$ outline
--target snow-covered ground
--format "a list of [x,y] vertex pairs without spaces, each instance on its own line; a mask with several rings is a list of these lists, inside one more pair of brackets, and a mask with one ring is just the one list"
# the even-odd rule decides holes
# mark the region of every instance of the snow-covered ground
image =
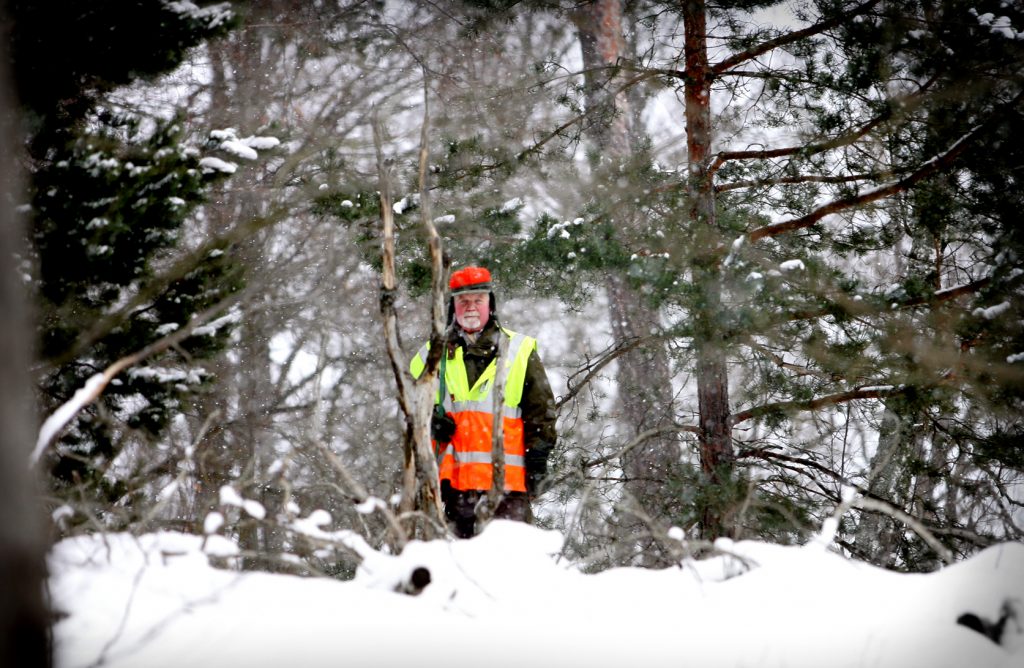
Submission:
[[[975,668],[1024,666],[1024,543],[993,546],[969,560],[926,575],[897,574],[839,557],[818,541],[797,548],[753,542],[719,543],[733,555],[686,562],[667,570],[618,569],[585,575],[559,556],[562,535],[517,523],[496,520],[472,540],[413,542],[398,556],[371,553],[352,582],[211,568],[202,549],[224,551],[224,539],[172,534],[86,536],[62,541],[50,552],[51,592],[55,608],[67,615],[54,627],[58,667],[102,666],[113,668],[200,667],[237,668],[400,667],[642,667]],[[1008,609],[1019,616],[1005,620],[1001,646],[956,621],[965,612],[995,622]],[[429,569],[432,582],[417,596],[396,592],[418,566]]]

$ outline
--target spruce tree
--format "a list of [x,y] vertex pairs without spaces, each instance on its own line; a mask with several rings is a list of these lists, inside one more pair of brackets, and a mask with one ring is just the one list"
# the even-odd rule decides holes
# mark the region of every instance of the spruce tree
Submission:
[[[120,359],[143,350],[240,289],[244,278],[233,268],[228,241],[196,241],[183,235],[213,183],[226,175],[227,163],[204,160],[200,152],[219,146],[185,146],[180,118],[150,119],[105,104],[108,94],[133,82],[152,79],[175,68],[190,50],[230,28],[233,18],[228,5],[165,2],[35,3],[10,0],[5,8],[14,27],[11,44],[14,79],[27,120],[24,141],[30,160],[28,208],[30,253],[24,267],[35,300],[38,323],[37,374],[41,419],[69,400],[85,381]],[[82,511],[70,523],[84,522],[88,516],[108,527],[119,527],[144,508],[137,497],[138,473],[158,470],[162,460],[153,443],[208,379],[200,361],[223,348],[229,328],[217,323],[113,379],[98,400],[81,412],[44,455],[57,499],[64,499]]]

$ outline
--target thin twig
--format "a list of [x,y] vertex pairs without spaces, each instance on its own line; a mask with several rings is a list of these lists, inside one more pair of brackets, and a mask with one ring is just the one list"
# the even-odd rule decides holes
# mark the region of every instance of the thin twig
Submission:
[[[365,503],[370,497],[365,487],[355,479],[333,451],[320,439],[314,439],[314,443],[334,470],[340,477],[343,485],[348,491],[356,505]],[[408,541],[408,536],[395,514],[385,505],[380,503],[375,503],[374,508],[382,514],[393,536],[397,550],[400,551]]]
[[921,521],[890,504],[875,498],[860,496],[853,502],[854,506],[864,510],[878,512],[886,515],[909,526],[925,543],[929,545],[947,565],[954,563],[955,559],[952,551],[941,542],[934,535]]

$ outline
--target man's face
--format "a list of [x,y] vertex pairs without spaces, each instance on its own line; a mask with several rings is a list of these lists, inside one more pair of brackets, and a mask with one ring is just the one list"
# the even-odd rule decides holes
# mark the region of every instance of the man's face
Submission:
[[466,332],[475,332],[481,330],[487,324],[489,317],[489,294],[485,292],[479,293],[465,293],[455,295],[454,300],[456,321]]

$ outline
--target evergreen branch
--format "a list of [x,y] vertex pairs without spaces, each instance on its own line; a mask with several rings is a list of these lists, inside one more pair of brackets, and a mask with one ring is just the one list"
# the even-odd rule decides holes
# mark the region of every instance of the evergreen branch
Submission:
[[[736,460],[755,458],[772,461],[773,464],[792,471],[801,473],[805,472],[792,466],[788,466],[778,462],[785,462],[816,470],[834,480],[854,489],[859,493],[867,495],[869,491],[830,468],[812,460],[780,453],[769,447],[764,448],[754,448],[740,451],[736,456]],[[812,491],[805,488],[808,493]]]
[[711,173],[716,172],[721,165],[730,160],[748,160],[755,159],[762,160],[795,155],[808,156],[815,155],[853,144],[884,124],[893,120],[898,109],[900,115],[904,116],[922,106],[926,99],[925,93],[929,91],[937,80],[937,76],[920,85],[914,93],[890,100],[886,109],[860,126],[840,135],[827,140],[809,144],[772,149],[736,151],[724,151],[717,154],[710,168]]
[[807,79],[797,72],[789,73],[782,71],[757,71],[733,70],[727,73],[729,77],[760,79],[770,80],[768,79],[783,80],[793,83],[796,82],[809,83]]
[[767,347],[750,339],[747,343],[751,348],[761,353],[779,367],[793,372],[799,376],[812,376],[822,378],[833,378],[833,376],[825,372],[794,364],[785,362],[784,358],[771,351]]
[[[551,141],[573,126],[581,124],[594,110],[588,109],[570,118],[538,140],[515,154],[514,163],[522,163],[529,157],[538,152]],[[609,93],[609,97],[615,97],[635,85],[662,74],[671,74],[670,71],[631,68],[631,71],[639,71],[638,75],[624,82],[615,90]],[[472,174],[499,170],[510,164],[509,161],[500,161],[480,166],[474,171],[466,170],[460,175],[452,177],[452,181],[458,181]],[[610,66],[606,69],[619,66]]]
[[177,345],[193,334],[194,330],[205,323],[224,310],[231,307],[249,293],[247,289],[232,294],[205,310],[194,315],[186,325],[155,341],[141,349],[117,360],[101,372],[94,375],[88,379],[83,387],[76,391],[71,400],[63,404],[46,419],[40,429],[36,444],[29,460],[30,466],[34,466],[44,452],[63,430],[81,411],[99,398],[108,384],[123,371],[140,363],[150,357]]
[[226,234],[209,239],[195,250],[178,260],[165,271],[148,282],[146,286],[125,302],[117,309],[96,320],[88,331],[81,333],[71,346],[61,354],[45,361],[52,368],[58,368],[73,360],[129,319],[131,315],[149,303],[175,282],[182,279],[197,267],[201,260],[213,251],[223,249],[241,242],[265,228],[273,226],[280,220],[271,214],[250,220],[231,229]]
[[[831,301],[825,306],[819,308],[798,310],[780,314],[780,316],[763,324],[767,327],[771,327],[789,322],[821,318],[841,312],[852,317],[864,317],[922,306],[933,307],[963,296],[976,293],[991,283],[992,277],[986,277],[968,283],[927,294],[901,300],[887,300],[874,302],[866,300],[857,300],[849,298]],[[744,332],[735,331],[727,333],[729,338],[748,333]]]
[[800,30],[785,34],[757,45],[752,48],[732,55],[709,68],[714,75],[720,75],[739,64],[753,59],[775,49],[779,48],[822,33],[842,25],[878,4],[880,0],[868,0],[849,11],[828,20],[817,23]]
[[883,177],[885,173],[877,172],[837,176],[815,175],[807,175],[775,178],[755,179],[716,185],[714,188],[715,194],[744,188],[753,188],[766,186],[791,185],[805,183],[825,183],[836,184],[870,180],[877,180]]
[[[898,181],[854,196],[838,199],[826,204],[803,216],[791,220],[767,225],[754,230],[747,235],[750,242],[809,227],[824,217],[877,201],[908,190],[925,179],[949,169],[961,155],[971,147],[1003,114],[993,113],[985,122],[977,125],[965,135],[955,142],[944,152],[922,163],[917,169]],[[1013,109],[1024,97],[1024,91],[1003,107],[1004,110]]]
[[709,169],[711,173],[715,173],[725,162],[732,160],[761,160],[796,155],[809,156],[818,154],[853,144],[884,123],[890,121],[893,115],[891,111],[887,110],[858,127],[844,134],[822,142],[773,149],[734,151],[725,151],[717,153]]
[[[569,128],[585,120],[594,109],[588,109],[571,118],[543,138],[516,154],[515,158],[517,162],[522,162],[533,153],[537,153],[543,146]],[[640,74],[625,81],[616,89],[608,94],[611,99],[637,84],[654,77],[664,72],[658,70],[637,70]],[[500,167],[503,163],[498,163],[490,168],[493,169]]]
[[871,386],[823,396],[812,399],[775,402],[750,408],[734,414],[729,417],[729,426],[732,427],[741,422],[773,413],[781,412],[786,413],[796,411],[813,411],[826,407],[861,399],[876,399],[892,396],[905,391],[904,387],[888,386]]

